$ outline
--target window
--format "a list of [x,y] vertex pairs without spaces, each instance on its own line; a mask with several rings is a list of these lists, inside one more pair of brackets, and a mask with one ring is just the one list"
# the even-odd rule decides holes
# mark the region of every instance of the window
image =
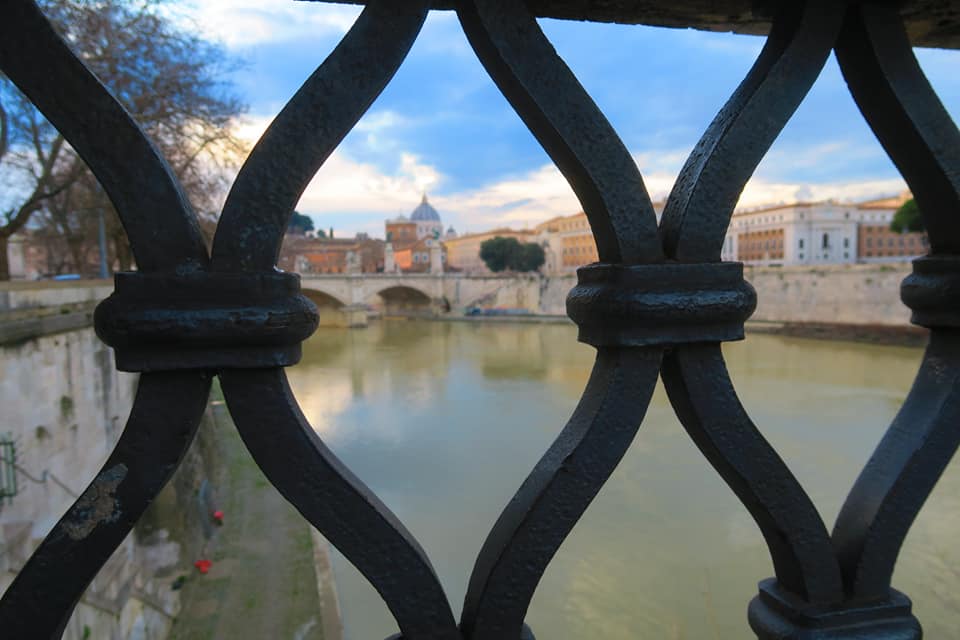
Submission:
[[822,248],[824,249],[828,249],[830,245],[829,244],[829,234],[825,233],[823,234],[822,235]]
[[848,249],[850,245],[849,238],[844,238],[843,245],[846,250],[847,247]]
[[846,252],[844,254],[844,259],[848,259],[849,258],[849,254],[850,253]]
[[872,247],[873,245],[873,239],[872,237],[868,237],[866,240],[866,246],[868,247]]
[[802,260],[804,260],[804,254],[802,253],[799,254],[799,259]]
[[[798,248],[802,250],[803,248],[804,250],[804,240],[802,239],[799,240]],[[802,259],[802,254],[801,257]]]

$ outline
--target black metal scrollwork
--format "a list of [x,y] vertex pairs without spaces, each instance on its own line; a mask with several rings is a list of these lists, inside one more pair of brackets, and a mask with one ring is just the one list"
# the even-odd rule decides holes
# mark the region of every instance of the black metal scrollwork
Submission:
[[[194,437],[214,373],[220,377],[228,406],[247,447],[276,488],[363,573],[387,603],[405,640],[507,640],[534,636],[523,620],[538,583],[557,550],[620,461],[638,431],[660,374],[684,429],[754,517],[769,547],[777,578],[764,581],[749,608],[749,621],[761,640],[919,639],[922,635],[908,599],[891,588],[892,571],[907,530],[960,442],[960,134],[918,67],[896,8],[887,4],[808,0],[782,3],[759,59],[692,152],[669,198],[659,229],[641,174],[621,140],[546,38],[525,3],[508,0],[458,0],[456,9],[465,32],[487,71],[573,187],[590,221],[602,263],[583,268],[567,303],[581,340],[598,348],[594,370],[575,413],[494,524],[475,562],[459,626],[424,550],[391,512],[328,449],[300,412],[282,369],[300,358],[300,343],[316,328],[316,309],[299,292],[299,279],[274,270],[286,224],[308,182],[397,72],[425,21],[431,0],[370,0],[350,32],[283,109],[244,164],[226,202],[210,258],[205,251],[194,216],[166,164],[129,115],[73,54],[30,0],[7,0],[0,28],[0,67],[28,95],[90,165],[119,211],[141,271],[117,276],[116,291],[97,311],[97,333],[116,350],[118,369],[143,372],[128,425],[102,471],[46,538],[0,601],[0,630],[17,638],[58,639],[83,591],[173,472]],[[756,293],[743,279],[742,264],[720,264],[720,249],[735,206],[747,181],[816,80],[833,48],[860,109],[914,191],[930,235],[934,254],[918,261],[902,292],[916,323],[933,331],[915,387],[848,497],[831,536],[803,488],[742,408],[723,360],[720,342],[743,339],[743,323],[756,306]],[[37,76],[38,59],[52,76]]]
[[[194,215],[166,163],[122,107],[74,55],[31,0],[11,0],[4,4],[0,30],[0,67],[41,110],[91,167],[119,212],[141,270],[151,273],[193,272],[206,266],[208,259]],[[146,373],[141,376],[131,415],[115,448],[98,475],[40,545],[0,600],[0,628],[5,637],[29,639],[59,639],[72,611],[84,590],[171,476],[192,441],[207,400],[212,377],[208,371]]]

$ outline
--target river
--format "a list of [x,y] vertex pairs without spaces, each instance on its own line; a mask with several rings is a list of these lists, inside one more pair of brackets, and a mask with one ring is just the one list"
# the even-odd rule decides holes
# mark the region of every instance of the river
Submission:
[[[428,554],[458,615],[476,554],[498,514],[569,417],[585,385],[593,360],[593,349],[577,343],[573,326],[386,321],[362,330],[322,329],[306,343],[303,362],[289,371],[291,383],[306,414],[327,444],[376,492],[418,538]],[[733,640],[752,637],[746,622],[746,608],[759,580],[773,574],[762,538],[747,513],[685,435],[660,386],[632,448],[561,549],[544,576],[526,619],[537,636],[546,640],[657,639]],[[833,523],[846,492],[905,397],[922,355],[919,349],[750,335],[745,342],[724,345],[731,374],[745,407],[806,488],[828,523]],[[960,474],[956,461],[949,469],[910,532],[893,584],[911,596],[928,638],[954,638],[960,621]],[[383,602],[352,566],[335,553],[334,568],[348,640],[381,640],[397,630]]]

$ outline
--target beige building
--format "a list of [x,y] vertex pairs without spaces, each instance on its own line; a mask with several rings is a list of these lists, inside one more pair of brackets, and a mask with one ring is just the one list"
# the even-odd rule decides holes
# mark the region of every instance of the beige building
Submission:
[[[587,216],[583,211],[572,215],[554,218],[546,221],[536,227],[537,240],[544,248],[547,255],[544,272],[553,274],[574,272],[579,267],[596,262],[599,258],[595,240]],[[658,202],[653,204],[658,222],[662,212],[664,203]]]
[[447,251],[447,264],[467,274],[487,274],[491,272],[480,257],[480,246],[485,241],[497,237],[516,238],[520,243],[533,242],[537,239],[533,232],[526,230],[514,230],[506,228],[501,228],[485,232],[463,235],[458,237],[444,239],[443,243]]
[[799,265],[850,264],[859,262],[902,261],[925,254],[928,246],[926,233],[898,233],[890,230],[890,224],[897,209],[911,197],[908,191],[894,198],[858,203],[843,203],[832,201],[812,203],[800,203],[736,212],[732,218],[721,254],[722,260],[761,265]]

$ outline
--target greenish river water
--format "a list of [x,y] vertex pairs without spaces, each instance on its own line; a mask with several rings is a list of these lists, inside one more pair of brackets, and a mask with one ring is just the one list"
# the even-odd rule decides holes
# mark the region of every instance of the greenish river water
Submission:
[[[593,360],[593,349],[575,342],[575,328],[565,325],[483,324],[387,321],[363,330],[322,329],[305,346],[304,360],[289,375],[303,409],[327,444],[395,511],[426,549],[458,615],[476,553],[498,514],[569,417],[585,385]],[[537,636],[545,640],[650,639],[730,640],[751,638],[745,611],[759,580],[772,575],[771,561],[753,521],[683,432],[660,387],[631,450],[549,566],[526,618]],[[746,408],[810,493],[828,524],[834,521],[844,495],[906,395],[922,354],[916,349],[750,335],[745,342],[725,345],[730,371]],[[910,595],[929,639],[957,638],[960,616],[960,469],[953,463],[911,531],[895,576],[895,586]],[[376,593],[343,558],[335,555],[334,567],[348,640],[382,640],[397,629]]]

